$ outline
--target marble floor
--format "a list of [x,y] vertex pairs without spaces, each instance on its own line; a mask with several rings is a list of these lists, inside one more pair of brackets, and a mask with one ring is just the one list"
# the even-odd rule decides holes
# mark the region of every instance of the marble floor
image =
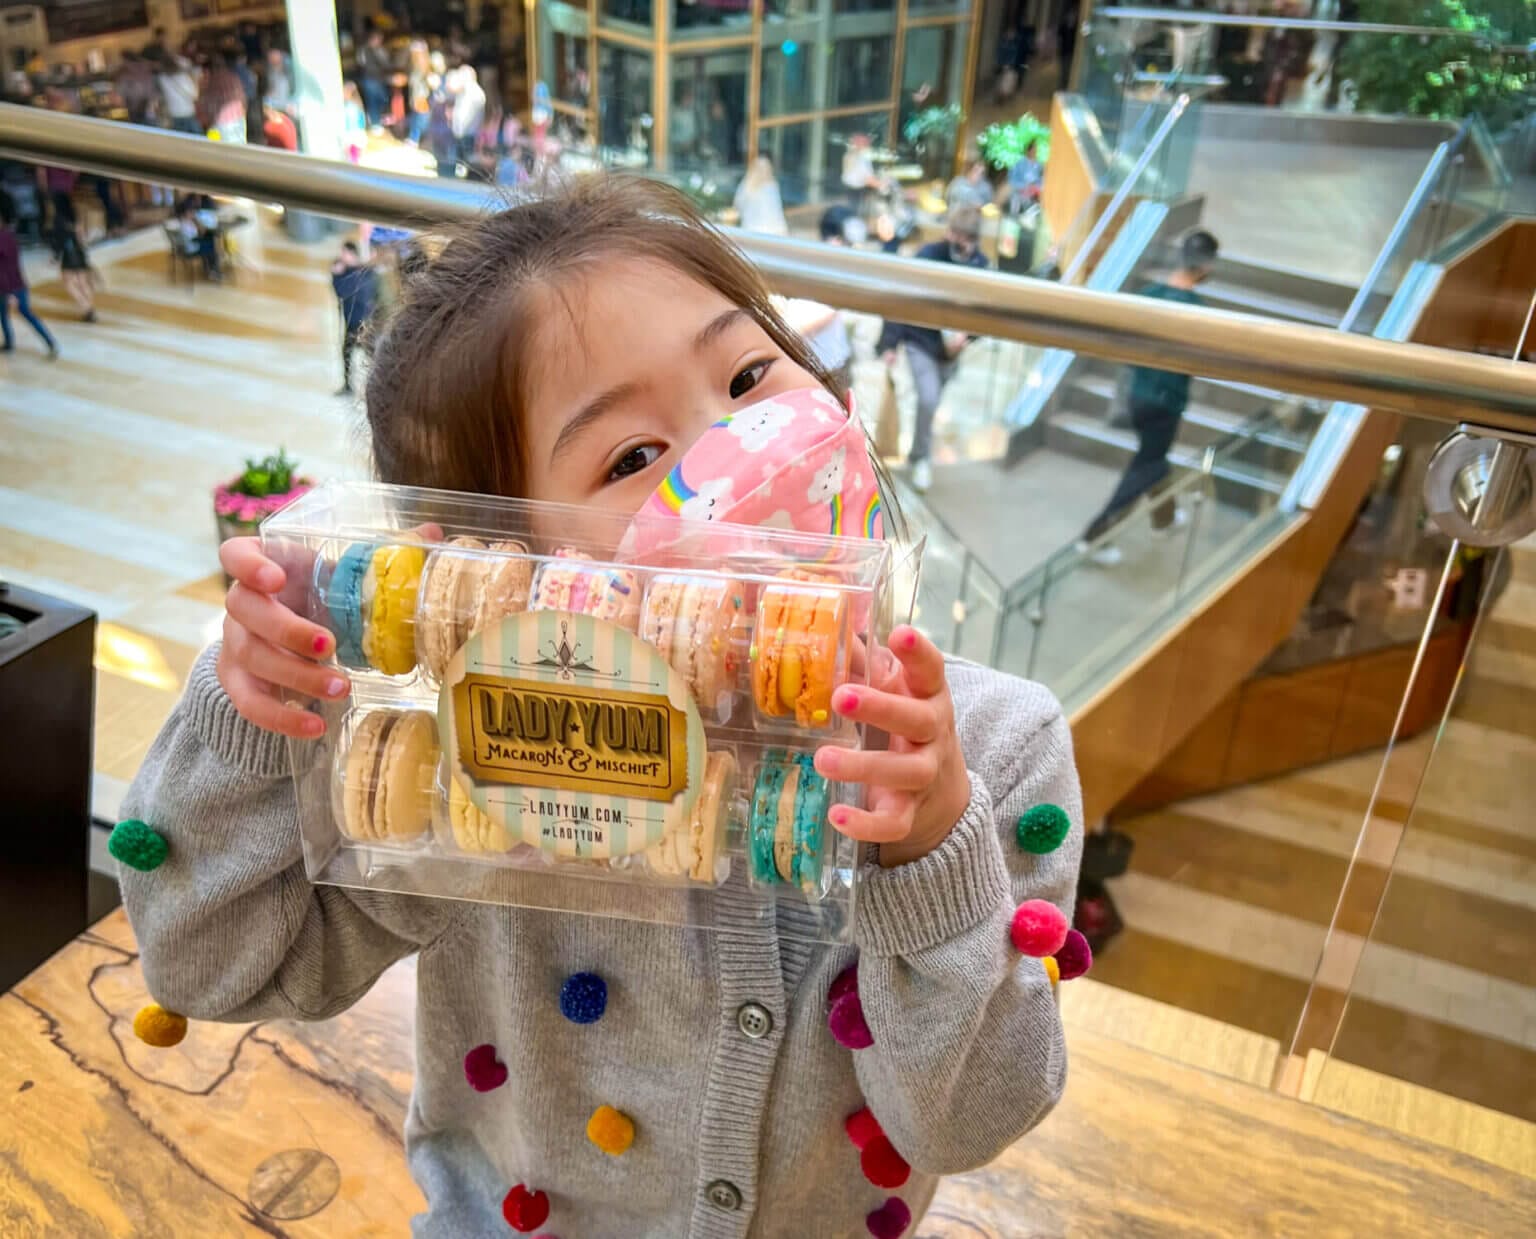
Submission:
[[[1529,961],[1536,931],[1536,839],[1528,817],[1536,733],[1522,707],[1536,681],[1536,558],[1519,555],[1514,580],[1479,639],[1454,717],[1431,764],[1429,738],[1406,745],[1368,819],[1379,753],[1192,801],[1122,824],[1137,840],[1136,864],[1115,890],[1128,924],[1071,1002],[1075,1021],[1259,1084],[1297,1053],[1307,1069],[1294,1090],[1341,1110],[1418,1132],[1423,1110],[1403,1102],[1402,1080],[1437,1102],[1435,1138],[1460,1149],[1499,1129],[1497,1160],[1536,1175],[1530,1120],[1536,1119],[1536,1009]],[[0,578],[78,600],[98,610],[95,812],[112,821],[123,790],[176,699],[196,652],[217,633],[223,608],[209,491],[251,457],[284,447],[316,476],[364,476],[368,464],[356,406],[335,396],[339,327],[326,269],[335,243],[295,244],[267,220],[238,237],[239,268],[224,286],[171,284],[162,236],[148,233],[95,250],[104,281],[97,324],[78,323],[52,269],[29,254],[35,304],[58,334],[64,356],[50,364],[21,325],[18,351],[0,362]],[[1380,918],[1337,930],[1324,986],[1341,1008],[1334,1044],[1293,1044],[1344,873],[1363,838],[1365,863],[1395,869]],[[1025,361],[980,349],[950,391],[941,425],[946,460],[987,452],[987,421],[974,408],[997,366]],[[858,367],[865,401],[884,379],[877,362]],[[854,324],[866,349],[871,324]],[[905,378],[897,383],[910,419]]]

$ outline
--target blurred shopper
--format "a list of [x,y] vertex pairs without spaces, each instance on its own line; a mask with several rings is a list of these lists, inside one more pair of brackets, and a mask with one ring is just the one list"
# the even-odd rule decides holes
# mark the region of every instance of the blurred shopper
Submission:
[[734,195],[734,205],[739,215],[740,227],[748,231],[784,236],[789,234],[781,194],[771,159],[766,155],[759,155],[752,163],[743,177]]
[[130,122],[136,124],[146,124],[150,122],[159,103],[159,98],[153,66],[144,58],[130,51],[125,51],[114,79],[115,87],[127,110]]
[[57,228],[50,239],[55,259],[59,263],[62,284],[81,312],[81,320],[88,323],[97,321],[94,298],[96,274],[92,268],[78,225]]
[[992,203],[995,193],[988,177],[988,168],[985,160],[978,158],[970,162],[964,173],[953,178],[946,191],[946,204],[950,212],[961,206],[970,206],[979,210]]
[[291,58],[281,48],[272,48],[267,53],[264,66],[260,100],[263,106],[292,114],[295,108],[295,86]]
[[864,216],[868,197],[881,192],[884,184],[875,171],[872,153],[872,140],[868,134],[860,132],[849,137],[842,162],[840,179],[852,205]]
[[474,68],[467,64],[450,71],[447,76],[446,87],[451,102],[450,123],[455,143],[457,162],[470,164],[473,160],[477,138],[485,119],[486,97],[478,82]]
[[31,308],[27,286],[20,262],[19,244],[13,228],[14,212],[9,196],[0,192],[0,351],[11,354],[15,349],[15,341],[10,322],[9,306],[14,301],[20,314],[32,327],[45,345],[49,359],[57,359],[59,352],[57,343],[44,324]]
[[[916,391],[917,407],[913,440],[908,459],[911,485],[920,493],[926,492],[932,484],[931,450],[933,422],[945,387],[954,372],[958,357],[970,338],[915,325],[886,322],[877,346],[888,367],[894,365],[898,348],[905,353]],[[987,262],[979,247],[981,217],[979,209],[968,204],[949,211],[946,239],[923,246],[915,255],[919,259],[985,269]]]
[[245,91],[242,84],[224,56],[220,54],[215,56],[204,77],[198,101],[198,118],[205,130],[217,135],[219,141],[235,144],[244,144],[247,140],[247,107]]
[[343,94],[343,143],[346,156],[351,163],[359,163],[367,142],[368,128],[366,113],[358,86],[355,82],[349,80],[344,83]]
[[269,147],[297,153],[299,147],[299,139],[297,127],[291,115],[269,105],[263,105],[263,116],[262,135],[264,144]]
[[215,283],[222,281],[222,274],[216,213],[209,207],[203,206],[203,199],[196,195],[188,195],[177,204],[175,211],[175,222],[180,233],[183,250],[188,256],[200,258],[206,278]]
[[434,93],[440,88],[440,80],[434,75],[427,45],[424,41],[417,39],[410,42],[408,56],[407,91],[407,141],[412,145],[419,145],[428,129]]
[[1044,170],[1038,156],[1038,141],[1030,141],[1019,158],[1010,166],[1008,174],[1009,209],[1012,214],[1020,214],[1032,203],[1039,199],[1043,186]]
[[364,45],[358,49],[356,58],[360,87],[369,125],[375,128],[381,127],[389,105],[389,80],[392,69],[390,54],[384,45],[384,36],[378,28],[369,29]]
[[343,381],[335,395],[348,396],[353,395],[352,376],[352,353],[355,348],[366,347],[366,330],[374,312],[378,294],[377,279],[372,267],[363,263],[357,244],[346,240],[331,268],[332,283],[342,316],[342,337],[341,350]]
[[190,134],[200,134],[204,131],[197,120],[199,85],[190,63],[182,56],[166,59],[155,78],[161,97],[163,115],[173,130]]
[[49,207],[49,218],[48,227],[50,231],[57,228],[61,220],[73,227],[76,222],[76,211],[72,195],[78,180],[78,173],[71,169],[49,166],[38,170],[39,182]]
[[[1129,417],[1138,437],[1138,446],[1108,502],[1087,527],[1076,547],[1102,566],[1113,566],[1124,558],[1118,547],[1109,542],[1094,546],[1142,497],[1160,487],[1171,473],[1166,457],[1176,438],[1189,395],[1190,376],[1134,366],[1128,394]],[[1209,277],[1218,255],[1218,242],[1210,232],[1196,229],[1182,237],[1178,267],[1164,281],[1151,283],[1139,290],[1142,296],[1192,305],[1203,304],[1194,289]],[[1170,498],[1153,510],[1152,525],[1155,531],[1173,530],[1187,523],[1188,518]]]

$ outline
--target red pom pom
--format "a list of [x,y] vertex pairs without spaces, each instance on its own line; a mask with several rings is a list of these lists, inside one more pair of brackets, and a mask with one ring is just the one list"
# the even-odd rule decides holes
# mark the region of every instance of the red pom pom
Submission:
[[866,1105],[846,1118],[845,1123],[845,1131],[853,1145],[859,1150],[863,1150],[875,1136],[883,1136],[883,1129]]
[[1082,976],[1090,970],[1093,960],[1091,948],[1085,936],[1077,928],[1068,929],[1064,942],[1056,953],[1056,957],[1061,980],[1066,981]]
[[1042,957],[1056,954],[1066,938],[1068,927],[1066,919],[1056,906],[1044,900],[1029,900],[1019,906],[1013,915],[1010,930],[1010,939],[1017,950],[1029,956]]
[[494,1045],[484,1044],[473,1048],[464,1058],[464,1069],[467,1082],[478,1092],[492,1091],[505,1083],[508,1077],[508,1069],[504,1063],[497,1059]]
[[898,1197],[891,1197],[886,1200],[882,1206],[866,1215],[866,1225],[871,1235],[878,1239],[898,1239],[910,1224],[912,1219],[910,1208]]
[[910,1166],[893,1147],[884,1133],[875,1136],[864,1146],[860,1157],[861,1168],[866,1178],[875,1186],[888,1189],[898,1188],[906,1182],[910,1174]]
[[547,1195],[542,1191],[530,1191],[522,1184],[518,1184],[507,1193],[503,1203],[503,1214],[509,1225],[515,1230],[525,1233],[534,1231],[548,1219],[550,1209]]
[[827,999],[829,1005],[834,1004],[844,995],[857,992],[857,963],[842,971],[834,980],[828,990]]
[[846,1048],[857,1050],[873,1046],[874,1040],[865,1020],[859,996],[855,992],[845,994],[834,1003],[828,1017],[829,1028],[835,1040]]

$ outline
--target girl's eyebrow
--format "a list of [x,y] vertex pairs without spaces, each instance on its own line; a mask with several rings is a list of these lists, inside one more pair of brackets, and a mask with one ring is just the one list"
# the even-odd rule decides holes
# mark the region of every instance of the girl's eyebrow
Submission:
[[567,421],[560,431],[550,453],[551,465],[582,434],[594,423],[618,406],[638,393],[642,385],[635,382],[625,382],[611,388],[597,396]]
[[748,310],[739,306],[723,312],[702,328],[695,339],[693,347],[695,351],[703,351],[716,340],[742,320],[752,317]]

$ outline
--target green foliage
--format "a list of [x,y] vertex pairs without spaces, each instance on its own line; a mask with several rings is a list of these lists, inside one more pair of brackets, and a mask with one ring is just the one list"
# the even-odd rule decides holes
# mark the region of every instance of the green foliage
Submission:
[[1021,158],[1032,141],[1037,143],[1036,157],[1043,166],[1048,162],[1050,150],[1049,127],[1038,120],[1030,113],[1025,113],[1015,121],[995,123],[989,126],[978,136],[977,141],[982,156],[994,169],[1008,170]]
[[248,459],[244,470],[240,476],[230,487],[231,492],[258,498],[286,494],[293,488],[297,463],[287,457],[284,449],[280,448],[278,453],[259,460]]
[[964,113],[958,104],[952,103],[947,105],[930,107],[920,110],[908,119],[903,128],[903,135],[906,141],[914,144],[936,138],[941,139],[946,143],[952,143],[964,118]]
[[1504,45],[1528,43],[1536,31],[1536,0],[1362,0],[1359,11],[1360,22],[1433,26],[1459,33],[1442,37],[1353,34],[1341,50],[1336,72],[1354,85],[1358,111],[1413,115],[1439,120],[1456,120],[1477,112],[1495,129],[1520,112],[1525,91],[1533,84],[1530,57],[1500,50]]

